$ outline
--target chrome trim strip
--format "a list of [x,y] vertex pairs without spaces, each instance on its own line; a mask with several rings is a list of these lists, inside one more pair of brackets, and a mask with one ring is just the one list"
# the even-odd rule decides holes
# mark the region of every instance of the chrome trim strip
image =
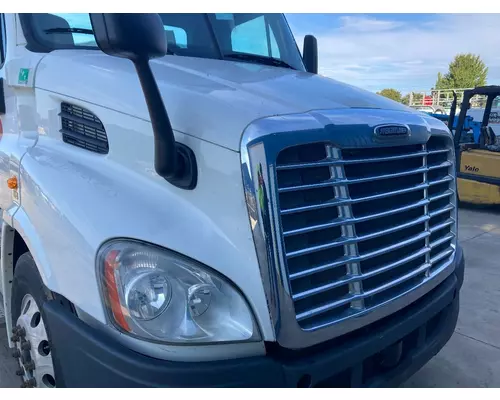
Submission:
[[449,167],[453,164],[449,161],[446,161],[439,164],[435,164],[431,165],[428,166],[428,171],[430,171],[442,168]]
[[455,208],[451,204],[443,208],[433,211],[429,213],[430,218],[432,218],[438,215],[442,214],[446,212],[452,211]]
[[426,222],[430,219],[426,214],[418,218],[396,226],[378,231],[368,234],[356,237],[357,242],[368,240],[382,236],[392,233]]
[[285,215],[302,212],[313,211],[318,209],[331,207],[335,207],[352,203],[352,200],[348,199],[340,199],[342,200],[337,199],[333,201],[320,204],[316,204],[307,206],[303,206],[294,208],[281,210],[281,215]]
[[[422,190],[428,188],[429,184],[425,184],[421,184],[404,189],[368,196],[351,199],[337,199],[333,201],[324,203],[281,210],[281,215],[286,215],[301,212],[313,211],[318,209],[330,207],[341,206],[350,204],[354,204],[366,201],[370,201],[389,197],[409,193],[415,191]],[[403,207],[398,210],[404,211],[404,207]],[[427,202],[429,200],[421,200]],[[359,218],[357,221],[359,222]]]
[[424,199],[417,202],[413,203],[397,208],[373,214],[368,215],[361,217],[355,218],[355,222],[363,222],[395,214],[417,208],[425,206],[429,204],[429,200]]
[[422,240],[430,236],[430,232],[423,232],[415,236],[409,238],[403,241],[384,248],[359,255],[346,256],[346,257],[339,259],[335,262],[305,270],[290,275],[290,280],[298,279],[310,275],[351,263],[357,263],[380,255],[387,251],[392,251],[404,247],[420,240]]
[[374,195],[357,198],[352,199],[351,203],[355,204],[360,202],[376,200],[380,199],[408,193],[424,189],[429,186],[423,183],[417,185],[406,188]]
[[438,154],[447,153],[451,150],[447,149],[438,149],[436,150],[428,150],[428,154],[430,155],[431,154]]
[[430,169],[424,167],[420,167],[420,168],[389,174],[369,176],[369,177],[351,179],[341,178],[332,178],[324,182],[314,184],[310,184],[293,186],[279,188],[278,191],[280,193],[303,190],[322,188],[332,186],[344,186],[348,184],[355,184],[369,182],[377,180],[381,180],[407,176],[426,172]]
[[454,194],[455,194],[455,192],[451,190],[446,190],[446,191],[439,195],[437,195],[429,197],[429,201],[432,202],[443,198],[448,197]]
[[364,260],[375,257],[387,252],[401,248],[413,243],[417,242],[417,241],[425,239],[430,236],[431,232],[423,232],[419,234],[409,238],[405,240],[383,248],[360,255],[360,260]]
[[454,181],[453,180],[455,179],[451,176],[449,175],[446,177],[438,180],[430,181],[428,182],[429,186],[439,185],[438,184]]
[[350,294],[347,296],[338,300],[322,306],[297,314],[296,318],[299,322],[324,313],[330,311],[334,309],[353,302],[357,300],[362,300],[363,296],[358,293],[356,294]]
[[409,158],[422,157],[428,153],[425,151],[419,151],[421,152],[410,153],[402,155],[379,157],[374,158],[352,159],[345,160],[341,159],[336,159],[326,158],[325,160],[316,162],[305,163],[287,164],[278,166],[276,170],[283,170],[303,168],[321,167],[328,166],[355,164],[368,163],[400,160]]
[[284,237],[289,237],[295,235],[308,233],[316,231],[330,228],[354,222],[354,218],[337,218],[329,223],[320,224],[316,225],[312,225],[302,228],[295,229],[283,232]]
[[444,161],[441,163],[437,164],[427,165],[428,171],[432,171],[436,169],[448,167],[451,167],[451,162],[449,161]]
[[359,294],[351,294],[342,299],[324,305],[308,311],[297,314],[297,320],[300,321],[316,316],[339,307],[355,300],[361,300],[379,293],[398,285],[410,279],[426,272],[431,267],[431,263],[426,263],[408,273],[375,288]]
[[410,153],[399,155],[392,156],[376,157],[357,159],[340,160],[341,163],[345,165],[354,164],[358,164],[378,162],[395,161],[410,158],[420,157],[424,156],[427,152],[421,151],[420,152]]
[[[357,312],[334,321],[330,321],[303,328],[297,322],[289,280],[305,277],[304,270],[287,278],[286,265],[284,258],[284,238],[281,225],[278,190],[274,182],[276,171],[275,160],[280,151],[291,146],[317,142],[329,142],[341,148],[359,148],[391,145],[391,138],[384,138],[384,144],[374,142],[355,132],[346,135],[341,126],[351,126],[359,121],[360,126],[374,126],[385,120],[389,123],[406,119],[412,130],[412,136],[396,142],[407,144],[421,144],[427,141],[431,131],[433,135],[450,138],[450,133],[435,126],[431,128],[427,119],[417,114],[382,110],[339,109],[264,118],[251,123],[243,133],[241,144],[241,158],[244,187],[252,232],[270,316],[277,342],[284,347],[294,349],[305,348],[347,333],[385,317],[414,302],[444,281],[454,270],[454,251],[456,244],[456,224],[451,225],[455,235],[452,248],[443,253],[440,263],[432,266],[430,275],[423,278],[422,282],[392,299]],[[310,269],[308,274],[356,262],[377,255],[377,251],[362,255],[347,256],[341,260]],[[327,207],[342,207],[362,200],[345,198],[328,204],[316,205],[312,209]],[[432,185],[454,181],[454,171],[447,177],[408,191],[424,189]],[[449,160],[454,161],[454,149],[429,151],[428,154],[449,152]],[[451,202],[455,208],[453,221],[457,221],[455,199],[456,185],[455,181],[455,191],[450,190]],[[306,206],[297,210],[281,210],[281,214],[306,211]],[[430,236],[429,231],[412,239],[420,240]],[[331,185],[333,189],[346,185],[349,181]],[[379,254],[390,249],[379,249]],[[384,193],[380,198],[387,197],[389,193]],[[438,261],[435,256],[430,262]],[[431,250],[424,247],[425,253]],[[351,223],[349,215],[346,222]]]
[[454,236],[452,233],[450,233],[441,238],[434,241],[429,244],[429,247],[432,249],[442,244],[452,240]]
[[305,190],[312,189],[316,189],[329,187],[336,186],[342,186],[347,184],[349,182],[343,179],[332,178],[328,180],[320,183],[302,185],[283,187],[278,189],[278,193],[284,193],[288,192]]
[[377,180],[391,179],[394,178],[407,176],[426,172],[428,170],[422,167],[421,168],[413,169],[389,174],[377,175],[360,178],[352,179],[347,179],[345,183],[351,184],[355,184],[369,182]]
[[448,249],[444,251],[435,256],[431,259],[431,263],[433,264],[448,256],[450,256],[454,251],[454,249]]
[[[427,200],[423,200],[416,203],[411,204],[397,209],[393,209],[386,211],[357,218],[338,218],[329,223],[314,225],[283,232],[284,237],[307,233],[319,230],[327,229],[333,227],[350,224],[362,222],[390,215],[427,205],[430,202]],[[400,225],[363,236],[358,236],[357,239],[359,241],[368,239],[375,236],[371,235],[381,235],[397,231],[421,222],[424,222],[432,216],[428,218],[422,216],[417,219]],[[436,213],[442,213],[448,210],[442,209],[445,211],[438,210]]]
[[429,253],[431,249],[426,247],[425,247],[420,250],[397,261],[380,268],[370,271],[370,272],[355,276],[346,275],[346,277],[331,283],[324,285],[293,295],[293,300],[299,300],[346,284],[352,282],[360,281],[367,279],[385,272],[405,264],[413,260],[423,256]]
[[290,280],[294,280],[302,278],[306,276],[322,272],[331,269],[343,266],[350,262],[359,261],[359,258],[356,256],[352,256],[350,257],[346,256],[341,258],[334,262],[324,264],[311,268],[307,270],[303,270],[299,272],[290,274]]
[[375,295],[400,284],[406,281],[423,273],[431,267],[431,264],[426,262],[419,267],[413,270],[408,273],[377,287],[371,290],[364,292],[363,297],[367,297]]
[[449,218],[448,220],[442,223],[433,226],[429,228],[430,233],[433,233],[441,229],[451,225],[454,224],[455,220],[453,218]]
[[363,277],[361,275],[355,276],[346,275],[345,278],[340,279],[331,283],[324,285],[302,292],[296,294],[292,296],[293,300],[295,301],[303,299],[341,286],[354,282],[360,281]]
[[[334,336],[339,336],[388,316],[415,301],[436,287],[453,273],[453,257],[448,257],[450,258],[434,269],[430,277],[424,279],[420,284],[413,287],[402,293],[397,298],[389,300],[355,314],[356,318],[352,318],[352,315],[348,315],[343,318],[336,321],[334,325],[327,323],[320,325],[315,325],[313,329],[305,329],[304,331],[309,335],[300,337],[304,340],[320,342],[322,337],[324,338],[326,334],[320,330],[337,327],[337,331],[343,332]],[[449,249],[450,256],[454,251]]]
[[431,248],[425,247],[416,252],[405,257],[399,260],[380,268],[371,271],[363,274],[363,279],[369,278],[390,270],[405,264],[417,258],[425,255],[431,252]]
[[310,247],[286,253],[286,257],[289,258],[299,257],[305,255],[315,252],[325,250],[332,248],[346,245],[354,243],[357,241],[356,238],[344,238],[346,237],[324,244]]

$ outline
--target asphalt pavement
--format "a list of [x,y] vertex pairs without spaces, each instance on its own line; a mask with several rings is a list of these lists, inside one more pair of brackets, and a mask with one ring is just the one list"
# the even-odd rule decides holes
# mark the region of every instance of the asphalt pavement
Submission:
[[463,246],[466,263],[464,284],[461,291],[459,320],[454,334],[445,347],[426,365],[402,386],[407,387],[500,387],[500,210],[463,209],[459,210],[459,241]]

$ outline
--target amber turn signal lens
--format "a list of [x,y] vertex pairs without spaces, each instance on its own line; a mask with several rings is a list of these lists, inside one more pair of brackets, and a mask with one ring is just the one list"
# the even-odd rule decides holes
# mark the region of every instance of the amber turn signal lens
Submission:
[[120,251],[115,250],[111,250],[106,257],[104,271],[106,288],[108,299],[115,321],[126,331],[130,332],[131,330],[123,312],[119,297],[118,289],[115,277],[115,271],[118,266],[117,259]]
[[16,177],[12,177],[7,180],[8,188],[11,189],[16,189],[18,188],[18,184],[17,179]]

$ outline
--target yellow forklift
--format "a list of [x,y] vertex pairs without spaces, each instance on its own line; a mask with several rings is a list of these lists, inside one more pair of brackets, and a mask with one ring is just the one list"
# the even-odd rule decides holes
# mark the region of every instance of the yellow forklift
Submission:
[[[465,91],[458,119],[454,128],[454,142],[457,161],[457,175],[458,197],[461,202],[479,205],[500,205],[500,146],[495,134],[489,124],[492,106],[496,97],[500,95],[500,86],[484,86]],[[470,99],[477,95],[486,96],[487,100],[481,124],[479,139],[475,141],[468,139],[469,135],[465,135],[464,124],[466,120],[467,112],[470,108]],[[453,127],[457,103],[455,95],[447,125]]]

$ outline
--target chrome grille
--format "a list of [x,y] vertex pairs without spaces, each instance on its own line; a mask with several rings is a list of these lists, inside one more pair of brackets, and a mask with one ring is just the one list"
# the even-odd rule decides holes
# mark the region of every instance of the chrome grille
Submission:
[[309,330],[360,315],[410,291],[440,272],[440,267],[453,255],[455,228],[454,181],[452,171],[451,143],[447,137],[432,136],[427,143],[395,147],[348,149],[338,149],[324,142],[289,147],[279,152],[276,162],[276,172],[279,219],[288,281],[298,324],[303,330]]

